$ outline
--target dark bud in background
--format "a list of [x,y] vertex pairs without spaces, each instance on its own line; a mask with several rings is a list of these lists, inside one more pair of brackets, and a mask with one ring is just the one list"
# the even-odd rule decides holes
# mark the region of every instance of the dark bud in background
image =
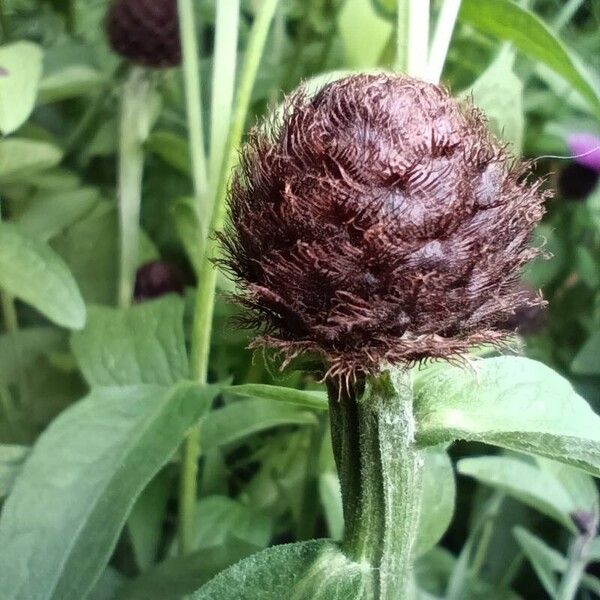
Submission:
[[567,200],[585,200],[594,190],[598,184],[600,177],[600,173],[589,167],[573,161],[560,171],[558,177],[558,192],[561,197]]
[[516,309],[506,322],[506,329],[524,335],[530,335],[538,333],[544,328],[547,319],[547,315],[544,304],[542,303],[540,293],[524,283],[520,287],[526,300],[524,304]]
[[131,63],[152,68],[165,68],[179,65],[181,61],[181,51],[178,25],[177,0],[115,0],[110,6],[106,20],[106,30],[109,42],[113,50]]
[[223,263],[240,285],[239,301],[248,309],[248,324],[259,327],[263,335],[254,344],[278,348],[288,360],[305,350],[321,355],[331,377],[351,377],[376,371],[385,363],[408,364],[428,358],[449,358],[481,343],[498,343],[507,336],[504,324],[518,307],[541,304],[541,298],[529,299],[517,283],[520,269],[540,251],[528,247],[532,231],[544,213],[541,182],[529,180],[527,167],[519,165],[501,142],[492,137],[482,114],[471,106],[455,101],[445,89],[403,75],[356,75],[328,84],[312,98],[301,89],[288,98],[281,113],[251,132],[230,190],[229,226],[221,237],[226,257]]
[[578,510],[571,513],[570,516],[573,522],[581,535],[590,538],[594,537],[596,535],[598,527],[598,516],[592,511]]
[[162,260],[157,260],[145,264],[137,269],[134,291],[134,302],[140,302],[156,298],[171,293],[176,293],[182,295],[184,291],[184,278],[182,272],[172,264]]

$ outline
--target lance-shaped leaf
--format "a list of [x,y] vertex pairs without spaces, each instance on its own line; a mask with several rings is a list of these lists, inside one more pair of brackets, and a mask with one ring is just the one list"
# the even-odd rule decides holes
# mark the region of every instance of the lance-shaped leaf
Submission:
[[475,362],[472,368],[452,367],[423,382],[416,399],[417,441],[424,446],[461,439],[477,441],[527,453],[540,455],[581,468],[596,476],[600,476],[600,420],[584,399],[577,395],[568,381],[543,364],[522,357],[496,357]]
[[0,287],[34,307],[51,320],[58,324],[71,329],[80,329],[85,324],[86,312],[84,303],[76,283],[66,264],[47,244],[27,235],[13,224],[0,223]]
[[155,474],[172,456],[189,428],[199,421],[210,405],[216,389],[183,382],[171,389],[158,386],[138,386],[98,389],[58,417],[36,443],[4,507],[0,521],[0,577],[3,600],[80,600],[84,598],[107,564],[125,520],[137,497]]

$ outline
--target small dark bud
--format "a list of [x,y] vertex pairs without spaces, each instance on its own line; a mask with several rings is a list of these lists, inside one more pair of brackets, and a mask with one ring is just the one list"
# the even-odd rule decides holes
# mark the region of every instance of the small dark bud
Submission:
[[558,178],[558,191],[560,196],[567,200],[585,200],[594,190],[598,184],[600,177],[600,173],[589,167],[575,162],[569,164],[560,171]]
[[545,327],[547,315],[544,304],[539,293],[529,286],[522,284],[520,287],[523,292],[523,304],[515,309],[512,315],[507,319],[506,326],[507,330],[516,332],[522,335],[530,335],[538,333]]
[[145,264],[137,270],[134,289],[134,302],[140,302],[156,298],[171,293],[176,293],[182,295],[184,291],[184,280],[183,275],[179,269],[173,265],[163,260],[157,260]]
[[178,23],[177,0],[115,0],[110,6],[106,20],[106,31],[109,42],[113,50],[132,63],[153,68],[165,68],[179,65],[181,61],[181,52]]
[[593,537],[596,535],[598,526],[598,517],[593,511],[578,510],[571,513],[570,516],[573,522],[581,535],[588,537]]
[[325,359],[330,377],[349,376],[377,371],[384,362],[408,364],[432,357],[445,358],[464,352],[474,344],[500,342],[507,334],[504,323],[527,299],[518,284],[519,271],[539,251],[528,247],[531,232],[544,213],[541,181],[526,181],[527,167],[518,164],[501,142],[492,137],[482,114],[470,105],[456,102],[445,89],[403,75],[356,75],[331,83],[311,98],[302,88],[287,99],[281,116],[251,132],[230,189],[229,225],[221,237],[226,257],[223,262],[240,285],[239,301],[249,310],[247,322],[262,329],[262,337],[254,343],[277,347],[289,359],[304,351],[315,352]]

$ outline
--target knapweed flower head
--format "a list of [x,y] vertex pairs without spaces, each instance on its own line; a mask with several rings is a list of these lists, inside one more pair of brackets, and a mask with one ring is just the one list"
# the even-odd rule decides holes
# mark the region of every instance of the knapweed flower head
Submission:
[[451,358],[476,344],[500,342],[507,334],[504,324],[517,308],[542,302],[529,296],[518,286],[519,269],[540,251],[527,246],[533,228],[543,215],[544,194],[539,181],[527,181],[527,168],[517,163],[502,143],[491,136],[481,113],[471,106],[458,103],[445,89],[404,75],[355,75],[328,84],[311,98],[301,87],[287,99],[282,112],[251,132],[230,189],[229,223],[221,238],[225,253],[224,263],[239,284],[238,300],[247,308],[247,323],[262,330],[255,344],[275,347],[288,359],[306,351],[322,356],[329,376],[345,378],[375,372],[385,363],[408,364],[430,358]]
[[153,68],[165,68],[179,65],[181,61],[181,53],[178,23],[177,0],[114,0],[108,11],[106,21],[106,31],[109,42],[113,50],[132,63]]

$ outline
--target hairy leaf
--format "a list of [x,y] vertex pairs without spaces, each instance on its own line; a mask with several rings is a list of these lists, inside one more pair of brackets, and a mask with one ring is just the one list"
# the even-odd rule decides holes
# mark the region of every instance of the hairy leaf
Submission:
[[583,399],[575,393],[569,382],[548,367],[530,359],[518,357],[498,357],[477,361],[471,370],[463,367],[451,367],[423,382],[416,399],[417,441],[424,446],[460,439],[478,441],[510,449],[547,457],[584,469],[593,475],[600,476],[600,419]]
[[106,565],[127,515],[140,492],[176,450],[187,430],[199,420],[208,408],[216,389],[185,383],[170,389],[157,386],[135,386],[97,390],[58,417],[38,440],[4,507],[0,521],[0,576],[3,600],[81,600],[92,586]]

